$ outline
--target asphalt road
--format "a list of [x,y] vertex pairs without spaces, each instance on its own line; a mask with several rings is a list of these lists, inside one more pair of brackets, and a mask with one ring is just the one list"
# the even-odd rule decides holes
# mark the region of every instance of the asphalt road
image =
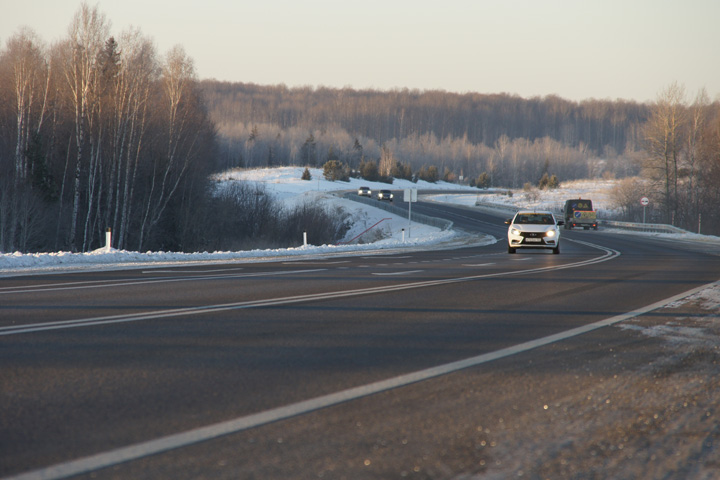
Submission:
[[[375,478],[453,478],[459,472],[423,469],[419,459],[460,449],[453,441],[412,443],[406,430],[427,436],[432,420],[448,415],[437,396],[446,388],[457,398],[477,389],[497,389],[496,402],[502,406],[504,374],[517,356],[532,362],[535,350],[549,343],[604,331],[598,322],[621,316],[718,280],[720,257],[695,246],[599,231],[563,231],[562,254],[537,251],[507,255],[503,219],[467,209],[419,203],[412,210],[452,220],[457,228],[502,239],[490,246],[366,256],[359,254],[301,260],[0,278],[0,477],[37,478]],[[377,470],[367,451],[386,451],[387,465],[413,458],[407,465]],[[460,408],[445,425],[450,428],[466,416]],[[471,377],[479,373],[495,375],[478,385]],[[393,440],[395,449],[379,438],[381,430]]]

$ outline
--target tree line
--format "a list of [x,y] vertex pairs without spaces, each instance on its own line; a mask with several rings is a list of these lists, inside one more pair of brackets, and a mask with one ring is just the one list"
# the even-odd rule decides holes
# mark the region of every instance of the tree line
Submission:
[[720,138],[720,101],[712,102],[703,88],[693,98],[689,98],[683,86],[674,83],[659,93],[651,108],[649,117],[642,130],[645,150],[642,159],[642,173],[640,178],[627,182],[626,189],[634,188],[648,192],[648,197],[656,206],[656,220],[678,226],[691,231],[720,234]]
[[371,138],[380,145],[391,140],[415,136],[433,135],[439,138],[465,138],[468,143],[492,146],[500,137],[525,138],[531,142],[548,137],[570,147],[581,147],[601,153],[608,147],[619,153],[636,149],[638,140],[637,127],[647,119],[649,111],[647,104],[621,100],[612,101],[592,99],[580,102],[569,101],[554,95],[527,99],[509,94],[452,93],[443,91],[393,90],[388,91],[301,87],[289,88],[283,85],[272,86],[203,80],[201,86],[214,120],[222,126],[251,122],[258,124],[276,125],[283,131],[297,126],[305,129],[338,127],[359,137]]
[[116,37],[110,34],[110,24],[98,10],[83,4],[74,16],[65,39],[47,47],[35,33],[24,28],[8,39],[0,55],[0,251],[64,250],[86,251],[103,246],[106,228],[112,228],[114,247],[138,250],[179,247],[191,216],[194,201],[206,195],[208,174],[215,170],[215,131],[201,98],[192,61],[178,45],[162,56],[157,53],[152,41],[133,28]]
[[363,157],[381,161],[391,155],[402,163],[409,163],[414,170],[434,165],[441,171],[448,169],[459,177],[474,178],[483,173],[490,175],[494,184],[517,188],[528,181],[538,181],[547,164],[558,175],[567,179],[595,176],[601,170],[621,176],[637,173],[637,167],[623,160],[643,148],[640,128],[650,113],[649,105],[626,101],[592,100],[573,102],[554,96],[526,99],[507,94],[452,93],[441,91],[394,90],[389,91],[273,86],[203,80],[201,88],[221,137],[223,161],[227,167],[253,167],[291,163],[319,166],[329,159],[340,159],[355,168]]

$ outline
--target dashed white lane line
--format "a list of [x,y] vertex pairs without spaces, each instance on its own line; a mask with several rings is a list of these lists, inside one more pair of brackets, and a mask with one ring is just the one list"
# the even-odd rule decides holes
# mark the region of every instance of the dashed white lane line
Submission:
[[170,270],[147,270],[140,272],[143,274],[147,274],[166,273],[175,274],[179,273],[188,274],[214,273],[229,271],[239,271],[245,269],[241,267],[237,267],[235,268],[213,269],[204,269],[182,270],[178,270],[174,269]]
[[350,260],[341,260],[337,261],[287,261],[282,263],[286,265],[330,265],[339,264],[350,263]]
[[388,272],[386,273],[382,272],[378,272],[372,273],[372,275],[381,276],[394,276],[405,275],[415,273],[419,273],[425,270],[406,270],[408,271]]
[[36,470],[8,478],[4,480],[56,480],[97,470],[228,435],[361,398],[445,375],[524,352],[577,336],[636,317],[660,308],[714,285],[720,285],[720,281],[708,285],[704,285],[633,311],[559,333],[474,357],[446,364],[326,395],[227,421],[152,440]]

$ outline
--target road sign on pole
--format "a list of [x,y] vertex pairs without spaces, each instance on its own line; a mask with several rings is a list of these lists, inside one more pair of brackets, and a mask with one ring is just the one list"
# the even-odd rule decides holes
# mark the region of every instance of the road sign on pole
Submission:
[[409,212],[408,215],[408,238],[410,238],[411,230],[411,206],[413,202],[417,202],[417,189],[404,189],[404,196],[403,200],[408,203]]
[[643,207],[643,224],[645,224],[646,214],[646,208],[649,204],[649,199],[646,197],[642,197],[640,201],[640,202]]

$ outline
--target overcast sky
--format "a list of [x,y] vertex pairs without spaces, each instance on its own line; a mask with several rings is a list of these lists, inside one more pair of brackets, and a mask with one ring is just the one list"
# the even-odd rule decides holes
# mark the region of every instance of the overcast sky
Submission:
[[[162,54],[178,43],[195,62],[198,77],[266,85],[350,87],[354,88],[440,90],[452,92],[509,93],[527,98],[554,94],[570,100],[599,99],[650,101],[675,81],[684,87],[690,100],[704,86],[712,99],[720,99],[720,0],[208,0],[101,0],[87,3],[105,15],[115,36],[132,25],[154,40]],[[0,0],[0,40],[2,44],[22,26],[29,26],[47,43],[62,39],[81,4],[80,0]]]

